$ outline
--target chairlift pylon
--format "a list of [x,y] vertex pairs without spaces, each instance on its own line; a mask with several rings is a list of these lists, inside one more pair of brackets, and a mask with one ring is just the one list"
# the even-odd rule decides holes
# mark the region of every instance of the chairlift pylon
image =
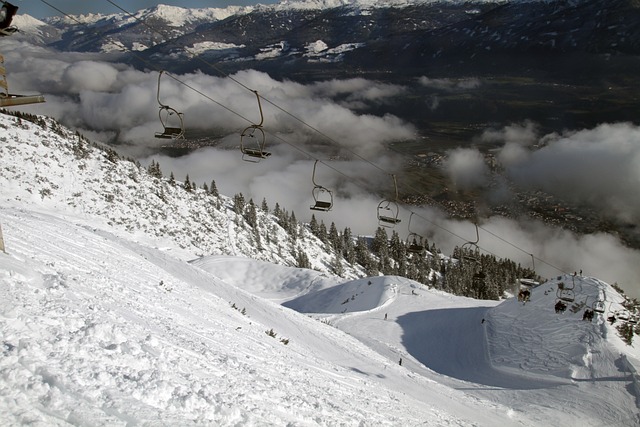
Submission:
[[170,106],[162,103],[160,96],[161,80],[162,76],[165,71],[161,70],[158,77],[157,94],[157,99],[159,106],[159,119],[163,127],[163,132],[155,132],[155,137],[161,139],[185,139],[185,130],[183,114]]
[[424,250],[424,238],[420,235],[416,233],[411,230],[411,220],[415,212],[411,212],[408,223],[408,235],[406,241],[407,252],[412,253],[422,253]]
[[312,182],[314,186],[312,192],[312,196],[314,200],[314,205],[310,206],[311,210],[321,211],[325,212],[330,211],[333,205],[333,193],[328,189],[316,183],[315,179],[316,167],[319,160],[316,159],[314,164],[312,178]]
[[265,159],[271,155],[271,153],[264,150],[266,141],[265,134],[262,128],[264,118],[259,95],[257,91],[253,91],[255,94],[257,99],[260,115],[260,122],[257,124],[253,124],[244,129],[241,135],[240,148],[243,155],[242,159],[249,162],[256,163],[263,159]]
[[379,225],[386,227],[393,227],[402,221],[398,218],[399,212],[399,207],[397,202],[398,198],[398,194],[396,177],[394,174],[390,174],[393,180],[394,185],[395,197],[393,200],[389,199],[384,199],[378,204],[377,211],[377,216]]

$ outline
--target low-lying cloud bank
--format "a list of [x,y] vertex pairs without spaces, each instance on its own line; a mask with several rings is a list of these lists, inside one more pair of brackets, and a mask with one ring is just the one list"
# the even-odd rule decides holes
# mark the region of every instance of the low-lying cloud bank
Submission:
[[[397,117],[360,114],[355,112],[367,106],[378,106],[409,89],[403,87],[356,79],[322,82],[309,85],[274,80],[266,74],[250,70],[238,73],[231,79],[196,73],[176,76],[162,75],[160,101],[184,113],[187,132],[217,135],[219,148],[207,147],[178,158],[156,154],[161,143],[152,136],[162,128],[158,118],[158,71],[142,72],[93,54],[63,54],[15,40],[2,41],[10,88],[13,93],[44,93],[48,102],[24,108],[32,112],[52,116],[96,141],[122,144],[121,148],[147,165],[152,159],[158,161],[166,176],[172,171],[179,181],[187,176],[199,185],[215,180],[220,192],[231,196],[239,192],[259,203],[265,198],[273,208],[276,202],[291,211],[302,221],[308,221],[313,213],[328,225],[333,221],[340,230],[349,227],[356,234],[372,235],[378,226],[377,207],[381,198],[394,192],[389,174],[402,169],[401,157],[385,149],[386,143],[413,138],[417,129]],[[640,220],[640,128],[629,123],[604,124],[593,129],[542,136],[532,122],[484,132],[477,142],[501,143],[494,166],[486,163],[484,153],[472,148],[459,148],[450,152],[444,166],[454,184],[461,189],[484,189],[488,198],[509,196],[507,185],[489,185],[507,181],[524,189],[540,189],[561,198],[586,204],[621,221],[636,223]],[[530,266],[534,253],[536,270],[548,276],[580,270],[611,282],[617,282],[633,296],[640,296],[640,252],[624,247],[615,237],[604,234],[581,236],[534,221],[521,222],[495,217],[481,223],[479,247],[485,250]],[[436,208],[400,207],[401,222],[395,229],[403,239],[412,231],[424,235],[449,254],[453,247],[475,239],[475,227],[469,222],[453,221]],[[249,124],[261,121],[255,94],[234,82],[238,80],[263,95],[264,127],[272,157],[255,165],[242,161],[238,148],[240,131]],[[315,181],[334,192],[334,209],[328,213],[311,212],[313,160],[319,159]],[[424,77],[416,83],[444,91],[473,89],[481,83],[477,80],[435,80]],[[407,229],[411,212],[418,213]]]
[[[640,223],[640,199],[638,191],[640,187],[640,127],[630,123],[601,124],[595,128],[556,134],[539,135],[535,125],[529,122],[522,125],[513,125],[500,130],[488,130],[481,135],[479,142],[503,143],[495,154],[496,163],[493,177],[502,176],[521,190],[540,190],[566,201],[590,207],[604,216],[624,223],[635,224]],[[483,188],[488,193],[495,190],[488,187],[490,180],[490,172],[483,153],[477,148],[451,150],[445,164],[445,169],[452,181],[462,189]]]
[[[202,136],[209,132],[214,135],[239,134],[248,125],[261,122],[260,111],[253,89],[263,97],[264,130],[303,148],[306,141],[317,143],[317,138],[341,153],[371,156],[383,150],[385,143],[414,137],[416,131],[413,126],[392,115],[376,116],[356,113],[351,108],[379,104],[405,90],[401,87],[357,79],[324,82],[307,86],[292,82],[275,80],[266,74],[252,70],[242,71],[229,78],[196,73],[176,76],[164,73],[158,85],[159,71],[141,72],[121,64],[103,61],[95,54],[61,53],[11,40],[4,52],[12,88],[40,92],[46,95],[47,103],[31,109],[56,118],[65,124],[84,130],[93,137],[105,141],[132,145],[131,150],[153,149],[159,145],[153,134],[163,129],[158,117],[159,101],[183,113],[186,130]],[[29,50],[29,56],[24,56],[24,49]],[[316,129],[326,136],[318,136]],[[334,141],[340,141],[340,148]]]

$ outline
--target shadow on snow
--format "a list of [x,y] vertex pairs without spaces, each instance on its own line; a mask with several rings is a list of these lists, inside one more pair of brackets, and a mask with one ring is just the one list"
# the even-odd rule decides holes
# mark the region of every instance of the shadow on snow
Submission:
[[397,322],[403,329],[402,342],[408,353],[428,368],[438,373],[464,381],[492,387],[515,389],[537,389],[558,385],[562,381],[541,380],[494,367],[489,359],[488,345],[486,339],[484,318],[488,307],[437,309],[411,313],[398,317]]

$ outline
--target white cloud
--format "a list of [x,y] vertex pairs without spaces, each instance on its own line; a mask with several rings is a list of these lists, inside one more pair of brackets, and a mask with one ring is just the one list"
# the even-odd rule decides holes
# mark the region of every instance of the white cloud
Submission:
[[612,216],[622,221],[637,223],[640,219],[640,198],[637,193],[640,186],[640,127],[627,123],[604,124],[592,129],[558,135],[550,135],[543,139],[546,145],[536,150],[517,150],[508,142],[500,156],[510,178],[524,188],[539,188],[557,196],[578,203],[585,203],[607,216]]
[[79,61],[65,68],[61,77],[61,83],[72,92],[78,93],[83,91],[106,92],[112,90],[118,74],[118,70],[111,65],[103,62],[87,61]]
[[482,187],[487,184],[489,177],[489,170],[482,153],[475,149],[462,148],[458,148],[449,152],[448,156],[443,165],[445,170],[452,181],[457,188],[465,190]]

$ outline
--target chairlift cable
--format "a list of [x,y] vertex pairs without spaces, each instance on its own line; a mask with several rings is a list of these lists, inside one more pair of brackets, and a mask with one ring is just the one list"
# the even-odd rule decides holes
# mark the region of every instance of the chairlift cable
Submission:
[[[215,64],[200,57],[196,57],[196,59],[215,70],[224,77],[229,79],[243,88],[251,92],[255,93],[266,102],[274,107],[302,124],[306,127],[320,135],[336,145],[346,149],[351,154],[363,161],[371,165],[382,172],[386,172],[384,169],[358,154],[347,148],[343,147],[340,143],[309,123],[262,95],[258,95],[256,90],[251,88],[250,87],[221,69]],[[105,0],[109,3],[140,23],[170,41],[171,37],[154,27],[150,25],[144,20],[128,11],[111,0]]]
[[[253,123],[250,119],[246,117],[229,107],[228,107],[200,90],[187,83],[160,67],[142,57],[132,50],[121,47],[122,50],[132,54],[143,63],[155,71],[162,72],[167,76],[203,97],[231,113],[248,122]],[[83,23],[73,16],[63,11],[46,0],[40,0],[40,1],[78,24],[82,25]],[[130,13],[125,11],[128,15],[133,16]],[[117,6],[120,10],[125,10]],[[110,0],[106,0],[111,3]],[[138,19],[140,18],[134,17],[134,18]]]
[[[198,57],[197,59],[215,70],[225,77],[247,90],[254,93],[266,102],[303,125],[351,154],[381,172],[388,173],[385,169],[340,143],[319,129],[262,95],[258,95],[256,91],[210,62]],[[304,154],[309,158],[319,161],[329,168],[353,182],[361,181],[362,185],[366,188],[364,181],[348,175],[303,149],[279,136],[271,134],[275,138]],[[165,73],[169,77],[224,109],[250,123],[252,121],[236,111],[169,73]],[[168,39],[166,35],[147,23],[142,19],[134,15],[111,0],[105,0],[109,3],[153,31]],[[440,229],[447,232],[463,241],[467,240],[454,232],[422,215],[418,212],[408,209],[412,213]],[[491,235],[528,255],[531,253],[499,236],[483,227],[478,227]],[[65,16],[82,25],[77,19],[54,6],[46,0],[39,0]],[[160,71],[159,67],[129,50],[137,58],[155,70]],[[536,256],[537,260],[563,273],[567,273],[560,268]],[[418,194],[423,195],[421,191],[410,185],[404,187]],[[445,206],[427,196],[431,200],[447,212],[449,211]],[[478,248],[497,257],[497,255],[479,246]]]

